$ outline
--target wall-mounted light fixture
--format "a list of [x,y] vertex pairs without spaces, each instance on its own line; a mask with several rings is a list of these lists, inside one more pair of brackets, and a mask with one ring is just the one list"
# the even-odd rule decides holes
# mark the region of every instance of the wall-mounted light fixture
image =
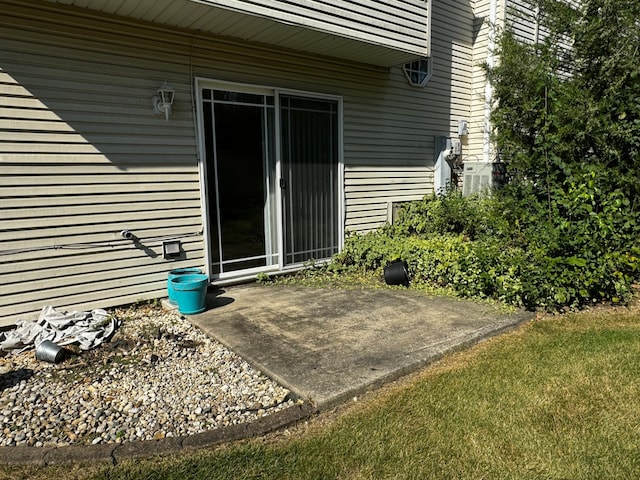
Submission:
[[169,241],[163,241],[163,257],[167,260],[180,258],[182,252],[181,251],[182,246],[180,240],[171,240]]
[[154,108],[154,112],[157,114],[161,114],[164,113],[167,121],[172,112],[172,106],[174,99],[175,91],[165,80],[161,87],[157,91],[157,95],[153,96],[152,100]]

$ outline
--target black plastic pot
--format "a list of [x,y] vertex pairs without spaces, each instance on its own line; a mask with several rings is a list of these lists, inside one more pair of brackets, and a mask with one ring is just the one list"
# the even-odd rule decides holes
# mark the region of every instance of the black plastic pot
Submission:
[[387,265],[384,269],[384,278],[387,285],[398,285],[409,286],[408,266],[406,261],[398,261]]

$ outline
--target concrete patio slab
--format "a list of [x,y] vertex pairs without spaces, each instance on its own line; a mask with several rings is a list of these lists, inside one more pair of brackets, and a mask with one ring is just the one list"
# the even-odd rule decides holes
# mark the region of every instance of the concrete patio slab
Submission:
[[285,386],[300,398],[314,402],[321,409],[329,408],[363,392],[416,370],[452,351],[463,348],[516,326],[534,316],[530,312],[504,313],[490,305],[449,298],[427,296],[419,292],[405,289],[341,290],[291,286],[276,286],[252,284],[208,292],[206,312],[188,317],[190,321],[262,371]]

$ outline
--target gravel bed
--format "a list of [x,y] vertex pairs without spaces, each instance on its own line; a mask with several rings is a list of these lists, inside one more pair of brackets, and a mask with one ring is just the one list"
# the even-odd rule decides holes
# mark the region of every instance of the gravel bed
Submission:
[[0,446],[28,445],[38,447],[77,444],[117,443],[188,435],[253,420],[294,405],[295,401],[288,390],[254,369],[249,364],[217,342],[208,337],[176,312],[164,310],[157,306],[146,305],[111,311],[122,323],[111,340],[88,352],[74,352],[58,365],[35,360],[34,351],[0,358]]

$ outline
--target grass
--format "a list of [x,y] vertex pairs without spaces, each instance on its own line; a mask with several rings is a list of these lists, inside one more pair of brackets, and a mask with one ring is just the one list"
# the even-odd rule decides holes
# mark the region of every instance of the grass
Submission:
[[638,478],[640,470],[640,310],[618,308],[541,318],[512,332],[447,357],[419,373],[365,396],[363,399],[283,433],[268,438],[242,442],[213,450],[156,459],[128,461],[116,466],[51,467],[40,470],[22,466],[5,472],[11,478],[181,479],[551,479]]
[[[333,270],[330,265],[319,264],[312,266],[315,268],[306,268],[295,272],[282,275],[269,276],[265,275],[259,278],[259,283],[266,284],[303,286],[330,289],[368,289],[391,288],[404,289],[404,286],[386,286],[381,268],[379,271],[364,269],[350,268]],[[412,284],[411,288],[429,295],[460,297],[453,288],[433,286],[424,283],[419,285]]]
[[304,269],[282,275],[266,276],[259,277],[258,281],[263,284],[286,285],[304,286],[334,289],[345,289],[380,288],[384,287],[384,282],[381,275],[376,271],[350,269],[344,270],[333,270],[326,264],[310,264]]

